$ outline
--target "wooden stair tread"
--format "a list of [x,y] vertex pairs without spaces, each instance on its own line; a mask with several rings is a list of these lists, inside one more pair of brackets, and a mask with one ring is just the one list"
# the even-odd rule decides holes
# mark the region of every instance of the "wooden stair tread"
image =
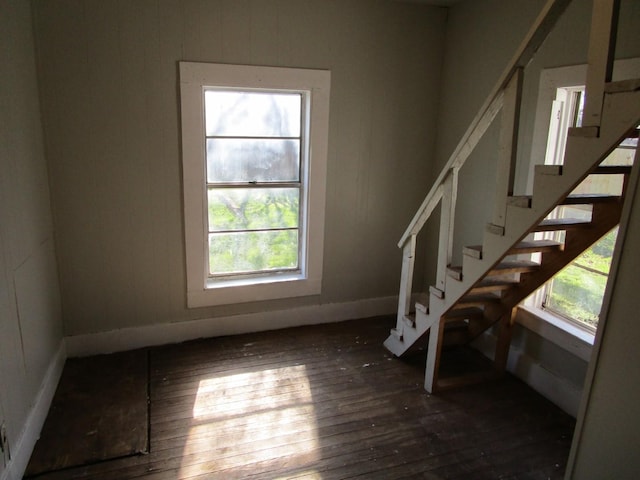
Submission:
[[[509,250],[509,255],[541,252],[556,251],[562,249],[562,243],[551,240],[543,239],[542,240],[524,241],[520,242]],[[483,249],[482,245],[471,245],[463,248],[463,254],[479,259],[482,259],[482,253]]]
[[470,289],[469,293],[482,293],[499,291],[506,290],[518,284],[519,283],[515,281],[503,280],[499,280],[487,278],[479,282]]
[[[540,267],[540,264],[531,261],[523,260],[518,260],[516,261],[508,261],[502,262],[494,266],[487,274],[487,276],[514,273],[524,273],[533,271]],[[448,267],[448,273],[454,278],[461,280],[462,278],[462,267],[455,266],[457,267]],[[454,275],[458,275],[460,277],[454,277]]]
[[547,252],[561,250],[563,245],[561,242],[545,239],[540,240],[523,241],[514,246],[509,252],[511,254],[542,253]]
[[[558,205],[576,205],[591,204],[611,202],[619,202],[621,197],[619,195],[603,194],[570,194],[558,203]],[[519,196],[512,196],[508,198],[507,203],[512,206],[523,208],[531,208],[533,199],[531,195],[521,195]]]
[[508,261],[502,262],[494,266],[487,275],[497,275],[511,273],[524,273],[533,271],[539,268],[540,264],[532,261],[524,260],[519,260],[517,261]]
[[474,294],[468,294],[459,299],[453,306],[451,310],[457,310],[469,307],[480,306],[490,303],[497,303],[500,301],[500,297],[495,295],[491,293],[478,293]]
[[562,218],[560,219],[547,219],[543,220],[540,224],[531,230],[535,232],[550,231],[563,230],[588,227],[590,225],[590,221],[588,220],[572,218]]

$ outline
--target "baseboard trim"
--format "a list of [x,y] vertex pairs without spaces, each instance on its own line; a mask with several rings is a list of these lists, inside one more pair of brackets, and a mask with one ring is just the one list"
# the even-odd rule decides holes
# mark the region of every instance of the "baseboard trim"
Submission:
[[47,415],[67,358],[65,341],[62,340],[48,368],[25,424],[12,449],[12,457],[3,475],[0,480],[18,480],[22,479],[34,447],[38,439]]
[[175,343],[196,339],[286,328],[290,327],[334,322],[396,313],[397,307],[397,296],[389,296],[348,302],[314,305],[283,310],[269,311],[205,319],[127,328],[104,332],[78,335],[66,337],[66,345],[69,358],[123,351],[146,347]]
[[[507,365],[507,370],[522,380],[539,393],[570,415],[576,418],[582,395],[582,389],[572,383],[548,370],[524,351],[513,345],[510,348]],[[492,333],[486,332],[473,342],[473,346],[490,359],[493,359],[496,346],[497,338]]]

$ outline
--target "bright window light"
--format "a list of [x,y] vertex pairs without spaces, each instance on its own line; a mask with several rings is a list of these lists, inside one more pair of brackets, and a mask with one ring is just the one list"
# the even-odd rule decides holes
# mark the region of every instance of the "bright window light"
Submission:
[[[224,455],[215,455],[215,465],[217,470],[236,467],[240,464],[252,464],[258,462],[267,462],[288,456],[304,455],[306,461],[319,461],[318,432],[312,395],[305,365],[294,365],[280,368],[248,372],[206,379],[199,382],[193,409],[193,423],[184,446],[183,456],[201,455],[216,449],[224,449]],[[180,471],[179,478],[197,473],[199,465],[184,465]],[[312,478],[322,478],[311,470]]]

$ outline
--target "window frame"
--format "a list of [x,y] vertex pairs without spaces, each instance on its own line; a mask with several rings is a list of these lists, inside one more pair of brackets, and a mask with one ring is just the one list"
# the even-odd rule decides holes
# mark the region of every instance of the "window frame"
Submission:
[[[185,250],[187,285],[187,306],[190,308],[321,294],[324,239],[324,218],[326,185],[326,168],[328,148],[329,103],[331,73],[327,70],[304,69],[190,62],[179,62],[182,136],[182,152]],[[300,204],[299,271],[277,271],[252,275],[232,275],[213,278],[209,275],[207,179],[206,174],[206,143],[204,91],[212,88],[254,91],[293,92],[302,93],[303,105],[302,131],[306,133],[303,140],[306,159],[301,158],[301,179],[303,192]]]

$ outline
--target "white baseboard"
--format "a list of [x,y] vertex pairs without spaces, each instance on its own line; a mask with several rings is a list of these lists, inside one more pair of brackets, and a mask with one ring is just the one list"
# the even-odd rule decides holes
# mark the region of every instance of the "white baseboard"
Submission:
[[0,480],[18,480],[22,479],[36,442],[38,439],[47,415],[67,358],[65,343],[63,339],[47,370],[24,427],[11,450],[12,457],[5,471]]
[[[526,383],[539,393],[570,415],[576,417],[581,399],[582,389],[574,384],[548,370],[541,364],[522,350],[512,345],[509,352],[507,370]],[[497,338],[492,333],[486,332],[473,342],[473,346],[490,359],[494,358]]]
[[260,312],[222,317],[127,328],[97,333],[77,335],[66,337],[68,357],[77,357],[123,351],[152,346],[175,343],[196,339],[286,328],[296,326],[319,324],[395,313],[397,309],[397,296],[391,296],[347,302],[306,306],[283,310]]

